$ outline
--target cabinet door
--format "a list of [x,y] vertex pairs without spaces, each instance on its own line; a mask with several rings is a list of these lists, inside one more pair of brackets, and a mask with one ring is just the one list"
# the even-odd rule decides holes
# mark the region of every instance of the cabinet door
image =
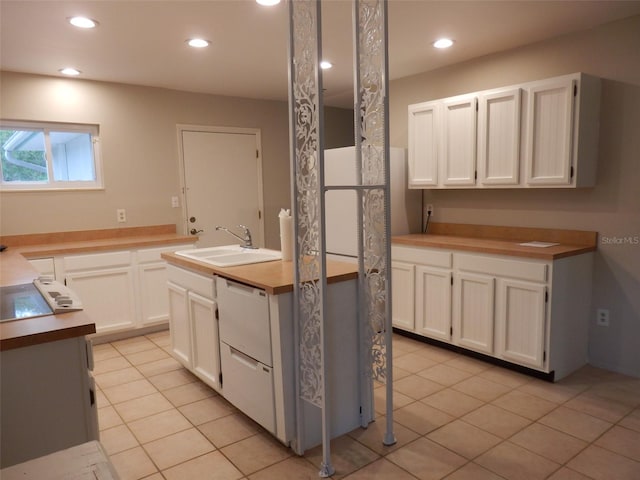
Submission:
[[497,283],[498,297],[499,301],[497,307],[497,321],[499,336],[498,352],[504,359],[535,368],[540,368],[544,367],[546,304],[545,300],[546,292],[546,286],[529,282],[506,279],[498,279]]
[[530,185],[567,185],[571,184],[573,119],[574,115],[574,95],[575,79],[562,78],[545,81],[528,88],[526,146],[526,182]]
[[439,102],[427,102],[408,106],[408,167],[409,187],[419,188],[438,185],[439,141]]
[[171,282],[167,283],[169,295],[169,308],[171,347],[174,357],[182,363],[186,368],[191,368],[191,331],[189,323],[189,309],[187,291],[185,288]]
[[138,265],[138,274],[140,290],[140,306],[142,318],[142,324],[147,325],[159,323],[167,321],[169,316],[169,310],[167,290],[167,270],[165,262]]
[[464,272],[459,272],[454,280],[454,320],[453,341],[460,346],[488,354],[493,354],[494,322],[494,298],[495,282],[494,278],[489,276]]
[[444,186],[474,185],[476,174],[476,122],[477,114],[476,110],[477,100],[475,96],[451,99],[443,102],[443,144],[442,169],[444,176],[442,182]]
[[446,270],[423,266],[416,266],[416,332],[429,337],[449,342],[451,337],[451,272]]
[[[87,364],[87,345],[84,337],[76,337],[0,351],[0,433],[0,469],[98,439],[97,407],[95,401],[95,386]],[[22,468],[14,470],[15,476],[3,469],[0,474],[1,479],[16,478],[80,478],[77,470],[73,476],[65,476],[55,461],[39,460],[50,469],[45,473],[30,475]]]
[[218,322],[216,318],[216,305],[214,301],[192,292],[188,292],[189,314],[192,330],[193,347],[192,352],[192,368],[194,373],[215,390],[220,391],[220,357],[218,327]]
[[520,143],[521,89],[516,88],[480,95],[479,101],[478,132],[478,160],[479,182],[484,185],[515,185],[519,183]]
[[30,259],[29,263],[38,271],[39,275],[49,275],[55,278],[55,273],[54,258],[39,258],[37,259]]
[[393,326],[410,331],[414,330],[414,265],[408,263],[392,261],[392,277],[391,281],[392,289],[392,322]]
[[135,324],[134,281],[131,266],[79,272],[66,272],[66,284],[77,293],[82,302],[84,310],[95,323],[97,334],[127,328],[133,328]]

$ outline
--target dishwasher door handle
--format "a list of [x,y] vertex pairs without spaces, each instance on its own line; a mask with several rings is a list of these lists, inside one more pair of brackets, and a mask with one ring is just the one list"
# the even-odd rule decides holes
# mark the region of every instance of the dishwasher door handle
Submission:
[[237,293],[246,295],[251,296],[259,295],[261,296],[265,296],[265,292],[263,290],[250,286],[235,282],[225,279],[226,288],[230,291],[234,291]]
[[233,359],[247,367],[257,371],[258,369],[259,362],[236,349],[230,346],[229,345],[230,352]]

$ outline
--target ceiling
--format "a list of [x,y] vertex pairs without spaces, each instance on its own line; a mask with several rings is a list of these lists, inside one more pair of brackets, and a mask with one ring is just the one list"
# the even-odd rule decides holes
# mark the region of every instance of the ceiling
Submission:
[[[254,0],[157,0],[135,1],[129,0],[57,1],[0,0],[0,66],[2,70],[56,76],[60,68],[72,65],[83,72],[80,78],[151,86],[211,94],[278,100],[287,100],[287,63],[288,15],[286,2],[270,8],[257,5]],[[505,50],[640,14],[640,1],[469,1],[389,0],[389,75],[393,80],[499,51]],[[352,107],[352,53],[351,0],[324,0],[322,10],[323,34],[323,56],[335,65],[323,74],[326,105]],[[66,18],[82,14],[99,21],[98,29],[80,30],[68,24]],[[445,51],[435,50],[430,43],[441,35],[455,39],[454,47]],[[184,41],[193,37],[203,37],[213,42],[207,49],[191,49]]]

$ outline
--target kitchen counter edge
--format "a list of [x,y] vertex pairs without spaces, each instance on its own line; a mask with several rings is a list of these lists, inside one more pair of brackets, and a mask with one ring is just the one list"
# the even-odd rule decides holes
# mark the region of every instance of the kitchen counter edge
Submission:
[[[174,245],[194,242],[193,237],[169,233],[169,234],[147,235],[58,243],[44,245],[12,246],[0,254],[0,285],[6,286],[32,282],[38,276],[38,272],[29,264],[28,259],[54,255],[88,253],[122,249]],[[96,326],[85,312],[61,313],[0,323],[0,351],[29,346],[77,337],[96,333]]]
[[[294,265],[292,261],[284,261],[280,260],[230,267],[216,267],[206,263],[190,259],[171,253],[164,253],[160,256],[172,265],[189,269],[207,275],[216,275],[265,290],[269,294],[276,295],[293,291],[293,273]],[[329,260],[327,264],[327,284],[356,279],[359,273],[357,265],[349,263]]]
[[551,261],[571,256],[592,252],[597,250],[596,244],[575,245],[562,244],[545,247],[536,247],[519,245],[525,241],[517,240],[506,240],[435,234],[410,234],[392,236],[392,244],[398,246],[411,246],[455,250],[538,259]]

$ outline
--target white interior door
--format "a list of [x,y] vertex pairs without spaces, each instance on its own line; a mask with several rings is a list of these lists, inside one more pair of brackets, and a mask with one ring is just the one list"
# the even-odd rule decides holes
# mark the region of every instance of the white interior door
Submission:
[[262,216],[263,202],[259,139],[259,132],[255,130],[240,129],[236,130],[204,130],[186,127],[179,128],[183,165],[186,225],[187,232],[197,231],[199,247],[236,244],[241,242],[225,232],[214,230],[217,225],[224,226],[242,236],[242,231],[236,226],[240,224],[249,227],[255,246],[264,246],[264,224]]

